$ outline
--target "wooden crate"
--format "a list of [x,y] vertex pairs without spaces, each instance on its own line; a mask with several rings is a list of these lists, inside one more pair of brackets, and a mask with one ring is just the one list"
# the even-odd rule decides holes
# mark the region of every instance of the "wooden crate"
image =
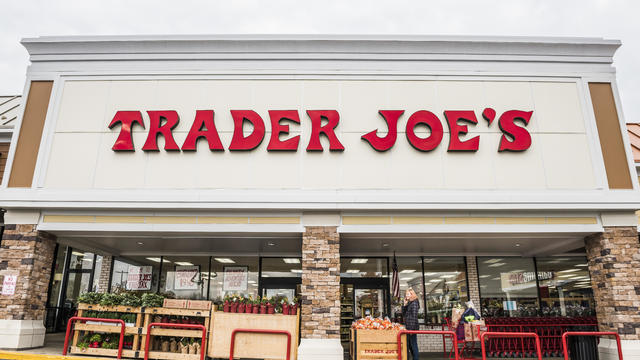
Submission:
[[[142,323],[142,308],[138,307],[122,306],[108,306],[78,303],[78,316],[82,318],[87,311],[130,313],[136,314],[136,324],[132,327],[125,327],[125,335],[133,335],[133,346],[132,350],[123,350],[123,357],[134,358],[139,357],[138,349],[139,350],[140,341],[139,329]],[[111,333],[119,335],[121,327],[117,324],[110,325],[94,324],[87,324],[78,322],[75,323],[70,353],[79,354],[110,356],[117,357],[117,350],[97,348],[90,348],[84,349],[77,347],[81,332],[90,332]]]
[[[172,316],[185,316],[203,318],[205,327],[208,331],[210,327],[211,312],[206,310],[183,309],[167,308],[162,307],[158,308],[143,308],[143,328],[140,330],[141,336],[140,356],[144,357],[146,337],[148,325],[153,322],[153,318],[158,315],[161,316],[165,315]],[[176,329],[162,328],[152,328],[150,336],[169,336],[178,338],[187,337],[201,338],[202,334],[201,330]],[[153,349],[149,353],[149,359],[155,359],[178,360],[200,360],[200,354],[188,354],[165,352],[157,351]],[[201,350],[206,353],[207,343],[203,343]]]
[[[394,330],[373,330],[351,329],[350,356],[352,360],[394,360],[398,358],[397,347],[397,339],[398,331]],[[401,345],[402,359],[407,360],[406,335],[403,335]]]
[[[299,319],[300,313],[296,315],[229,313],[214,311],[212,315],[211,332],[208,349],[208,357],[229,359],[231,335],[233,330],[238,328],[276,330],[285,330],[291,332],[291,359],[296,359],[299,335]],[[286,359],[286,336],[275,334],[244,334],[240,333],[236,335],[234,357],[240,358],[263,359]]]

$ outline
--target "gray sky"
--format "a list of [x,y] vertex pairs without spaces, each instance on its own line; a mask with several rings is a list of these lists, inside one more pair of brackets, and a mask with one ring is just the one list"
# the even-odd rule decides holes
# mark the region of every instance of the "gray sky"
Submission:
[[640,2],[636,0],[492,0],[458,1],[351,0],[291,1],[278,0],[260,1],[229,0],[217,1],[114,0],[101,2],[88,0],[49,1],[4,1],[0,8],[0,95],[22,93],[28,60],[26,51],[19,43],[20,38],[47,35],[147,34],[279,33],[418,34],[564,36],[591,36],[622,40],[623,45],[615,57],[614,64],[619,72],[617,76],[626,122],[640,122],[640,24],[638,17]]

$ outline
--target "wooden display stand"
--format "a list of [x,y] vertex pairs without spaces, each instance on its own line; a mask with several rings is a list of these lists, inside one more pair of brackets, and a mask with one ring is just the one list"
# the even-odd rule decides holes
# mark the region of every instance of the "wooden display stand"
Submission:
[[[135,326],[131,327],[129,326],[125,327],[125,335],[133,335],[134,337],[132,350],[127,350],[123,349],[121,357],[134,358],[138,357],[138,352],[140,341],[139,331],[142,321],[142,310],[140,307],[118,306],[107,306],[78,303],[78,316],[82,317],[86,311],[110,312],[129,313],[137,313]],[[75,323],[73,338],[70,350],[70,353],[75,354],[96,355],[113,357],[117,357],[117,349],[89,348],[84,349],[77,346],[81,332],[90,332],[113,333],[117,339],[119,337],[121,327],[117,325],[105,325],[97,324]]]
[[[212,316],[211,333],[209,337],[208,356],[212,358],[229,358],[232,330],[242,328],[247,329],[284,330],[291,333],[291,359],[297,359],[299,332],[298,325],[301,311],[298,309],[297,315],[232,313],[213,311]],[[239,358],[264,359],[286,359],[287,336],[271,334],[246,334],[238,333],[235,342],[234,357]]]
[[[206,310],[182,309],[161,307],[159,308],[147,308],[143,309],[144,320],[141,332],[141,342],[140,357],[144,357],[147,328],[150,323],[157,322],[152,319],[156,316],[183,316],[204,318],[204,327],[210,329],[210,323],[211,311]],[[168,336],[181,338],[184,337],[191,337],[200,339],[202,336],[202,330],[196,330],[159,328],[152,328],[150,336]],[[184,360],[200,360],[200,354],[187,354],[167,352],[157,351],[151,347],[154,350],[149,351],[149,359]],[[206,354],[207,343],[203,343],[200,350]],[[210,337],[209,333],[207,336]]]
[[[351,329],[350,356],[351,360],[372,360],[385,359],[394,360],[398,358],[397,347],[397,342],[398,330],[375,330]],[[402,343],[401,348],[403,360],[407,360],[406,335],[402,335]]]

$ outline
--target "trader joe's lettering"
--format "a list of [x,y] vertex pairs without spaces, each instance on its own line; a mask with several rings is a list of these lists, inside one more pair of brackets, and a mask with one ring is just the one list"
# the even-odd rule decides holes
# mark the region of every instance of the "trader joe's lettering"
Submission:
[[[158,136],[164,137],[164,151],[196,151],[198,139],[205,138],[211,151],[225,151],[215,125],[213,110],[197,110],[188,134],[181,147],[177,144],[173,136],[173,132],[180,120],[178,113],[172,109],[159,111],[146,111],[148,118],[148,129],[141,111],[117,111],[108,127],[112,129],[120,123],[120,132],[112,148],[115,151],[135,151],[132,135],[136,124],[143,129],[147,129],[147,136],[142,151],[159,151]],[[431,111],[419,110],[408,116],[405,131],[407,142],[418,151],[426,152],[433,151],[442,143],[445,134],[443,123],[448,127],[448,152],[474,152],[479,149],[480,135],[472,136],[472,128],[479,123],[475,112],[471,110],[444,110],[444,121]],[[497,151],[523,151],[531,147],[532,138],[526,127],[531,119],[533,111],[509,110],[498,116],[498,125],[501,135]],[[228,149],[232,151],[249,151],[258,147],[264,139],[267,132],[263,118],[254,110],[230,110],[235,128]],[[321,135],[329,140],[329,151],[341,151],[346,150],[335,133],[341,119],[337,110],[307,110],[306,114],[311,124],[311,135],[305,151],[324,151],[320,139]],[[268,110],[271,129],[267,151],[297,151],[299,147],[300,135],[289,137],[290,126],[299,126],[301,121],[298,110]],[[386,135],[380,136],[377,129],[365,134],[360,137],[377,151],[386,151],[392,148],[397,140],[399,118],[405,115],[403,110],[380,110],[379,114],[386,124]],[[490,127],[497,115],[493,108],[485,108],[482,112],[482,117]],[[416,134],[416,127],[421,125],[428,127],[430,131],[429,136],[423,137]],[[243,127],[246,123],[251,124],[252,128],[249,133],[245,133]]]

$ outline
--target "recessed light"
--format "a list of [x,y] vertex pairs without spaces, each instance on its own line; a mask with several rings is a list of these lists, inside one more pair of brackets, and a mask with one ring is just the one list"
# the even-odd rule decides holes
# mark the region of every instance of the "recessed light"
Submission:
[[300,259],[296,258],[283,258],[283,261],[288,264],[296,264],[300,263]]
[[387,243],[383,243],[382,245],[383,247],[387,247],[390,245]]
[[425,275],[428,276],[433,276],[439,274],[436,272],[426,272]]
[[361,270],[353,269],[349,269],[345,271],[347,272],[345,273],[359,273],[360,271]]
[[441,275],[440,278],[447,279],[455,277],[457,275],[452,275],[448,274],[446,275]]
[[522,245],[520,243],[516,243],[515,245],[516,247],[520,247]]
[[72,254],[78,256],[84,256],[85,254],[81,252],[73,251],[72,250]]
[[302,270],[300,269],[291,269],[290,272],[297,273],[302,273]]
[[368,259],[364,258],[354,258],[356,259],[352,259],[350,263],[355,264],[364,264],[368,262]]
[[181,262],[176,261],[175,263],[176,265],[185,266],[193,266],[194,264],[190,262],[185,262],[179,261]]
[[270,241],[271,242],[267,242],[267,245],[270,246],[275,246],[275,243]]
[[161,262],[161,258],[157,257],[146,257],[147,260],[155,262]]
[[486,264],[491,264],[500,262],[503,259],[501,258],[498,258],[494,259],[490,259],[483,262]]
[[490,277],[490,275],[480,275],[479,278],[486,278]]
[[458,281],[446,281],[446,284],[454,284],[458,283]]
[[579,267],[588,267],[588,264],[586,263],[584,264],[577,264],[574,266]]
[[582,271],[581,269],[566,269],[568,270],[563,270],[557,272],[559,273],[567,273],[571,272]]
[[144,245],[144,243],[139,241],[139,242],[136,243],[139,245]]
[[413,269],[405,269],[399,272],[402,273],[407,274],[409,273],[413,273],[417,270]]
[[215,258],[213,259],[220,263],[235,263],[235,261],[229,258]]
[[506,263],[495,263],[488,265],[488,267],[500,267],[506,265]]

